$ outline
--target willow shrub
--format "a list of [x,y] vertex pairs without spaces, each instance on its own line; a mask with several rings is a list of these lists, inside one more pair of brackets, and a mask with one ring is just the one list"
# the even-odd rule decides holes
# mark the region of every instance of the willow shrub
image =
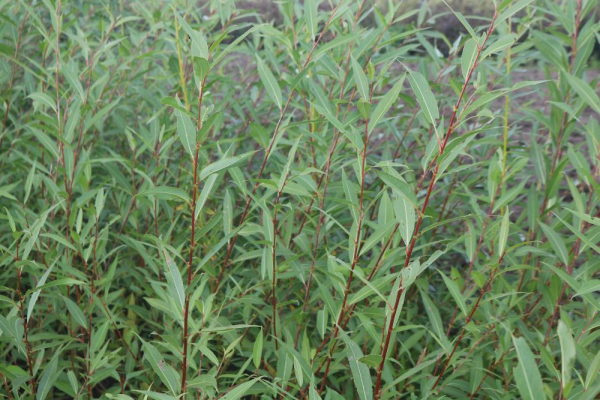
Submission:
[[1,82],[2,118],[0,174],[1,395],[11,399],[105,398],[110,399],[396,399],[400,398],[593,399],[600,393],[599,245],[600,239],[598,158],[600,139],[597,55],[599,28],[592,0],[506,0],[494,5],[493,15],[466,16],[450,9],[464,34],[451,40],[436,31],[436,18],[426,6],[411,10],[392,0],[381,9],[369,1],[274,1],[283,18],[280,26],[264,22],[256,11],[236,9],[235,1],[148,1],[18,0],[1,2]]

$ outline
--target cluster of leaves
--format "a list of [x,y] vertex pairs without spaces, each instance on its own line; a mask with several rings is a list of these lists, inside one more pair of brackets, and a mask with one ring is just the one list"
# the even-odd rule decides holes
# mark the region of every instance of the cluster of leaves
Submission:
[[454,398],[593,399],[600,393],[599,202],[600,100],[597,93],[598,72],[589,66],[600,37],[592,0],[506,0],[493,4],[493,15],[466,16],[450,10],[465,33],[453,42],[435,30],[436,19],[424,0],[418,9],[363,0],[285,0],[274,2],[284,19],[279,26],[264,22],[259,12],[236,10],[235,1],[11,0],[0,2],[0,90],[2,129],[0,136],[0,396],[12,399],[81,398],[134,399],[343,399]]

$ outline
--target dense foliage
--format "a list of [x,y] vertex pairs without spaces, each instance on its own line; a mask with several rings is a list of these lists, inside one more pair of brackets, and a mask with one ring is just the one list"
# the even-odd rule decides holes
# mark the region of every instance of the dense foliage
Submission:
[[465,15],[447,8],[464,34],[450,40],[436,29],[436,18],[424,0],[415,10],[398,1],[337,0],[273,1],[283,18],[280,24],[268,23],[258,11],[236,9],[236,1],[0,0],[0,155],[0,395],[12,399],[78,398],[137,399],[396,399],[400,398],[595,399],[600,391],[600,282],[599,77],[594,49],[600,39],[595,0],[489,0],[490,15]]

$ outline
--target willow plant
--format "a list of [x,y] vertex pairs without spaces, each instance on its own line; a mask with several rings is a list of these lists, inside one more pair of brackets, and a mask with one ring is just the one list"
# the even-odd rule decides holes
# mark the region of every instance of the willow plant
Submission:
[[16,0],[0,2],[0,116],[0,220],[0,397],[12,399],[359,399],[595,399],[600,393],[599,288],[600,217],[599,8],[594,0],[512,0],[477,2],[330,0],[244,2],[229,0],[183,1]]

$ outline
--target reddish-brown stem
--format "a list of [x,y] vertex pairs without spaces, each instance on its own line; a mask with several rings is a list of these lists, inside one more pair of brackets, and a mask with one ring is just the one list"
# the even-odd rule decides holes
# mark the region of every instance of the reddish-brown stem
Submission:
[[[186,287],[190,287],[192,280],[192,265],[194,254],[195,243],[196,223],[195,215],[196,213],[198,181],[198,167],[200,143],[196,137],[196,143],[193,164],[193,178],[191,204],[190,208],[191,214],[191,222],[190,245],[189,255],[187,265],[187,283]],[[183,352],[181,392],[185,393],[187,387],[188,347],[188,339],[190,295],[186,294],[185,298],[184,313],[184,325],[182,341],[183,341]],[[201,110],[205,81],[206,83],[206,75],[200,85],[198,99],[197,133],[202,128],[202,119]]]
[[[472,75],[478,64],[479,58],[484,46],[494,29],[494,25],[497,17],[497,9],[496,7],[492,20],[485,36],[481,44],[479,44],[475,58],[476,62],[471,67],[468,72],[461,91],[456,103],[453,108],[453,112],[449,124],[448,129],[443,140],[440,144],[439,155],[442,155],[450,137],[456,128],[455,123],[458,111]],[[380,398],[381,394],[381,383],[382,374],[385,363],[391,336],[394,327],[394,323],[400,300],[404,291],[403,288],[399,288],[388,323],[387,335],[381,356],[383,357],[377,370],[377,376],[374,394],[376,400]],[[415,226],[413,239],[407,249],[404,269],[410,264],[412,254],[420,229],[421,225],[439,170],[439,162],[436,160],[436,165],[428,188],[426,196]]]
[[[271,293],[272,315],[272,323],[273,333],[276,350],[278,350],[277,327],[277,302],[276,289],[275,291],[277,281],[276,254],[277,226],[277,218],[280,199],[282,191],[285,186],[285,180],[283,185],[277,192],[275,204],[274,209],[274,213],[272,225],[272,232],[273,236],[272,241],[272,282]],[[287,179],[287,175],[286,177],[283,179]]]
[[[345,315],[345,310],[350,289],[353,279],[355,268],[358,262],[363,221],[365,216],[364,213],[364,198],[365,186],[366,164],[367,153],[369,141],[369,121],[365,119],[364,138],[363,148],[361,155],[360,178],[360,188],[359,203],[357,213],[357,221],[356,236],[354,240],[354,246],[352,262],[350,269],[350,274],[344,290],[344,295],[338,318],[333,330],[333,341],[336,342],[339,329]],[[329,352],[326,368],[319,391],[319,395],[323,391],[326,383],[333,353]],[[374,86],[375,85],[371,84],[369,103],[372,101]]]

